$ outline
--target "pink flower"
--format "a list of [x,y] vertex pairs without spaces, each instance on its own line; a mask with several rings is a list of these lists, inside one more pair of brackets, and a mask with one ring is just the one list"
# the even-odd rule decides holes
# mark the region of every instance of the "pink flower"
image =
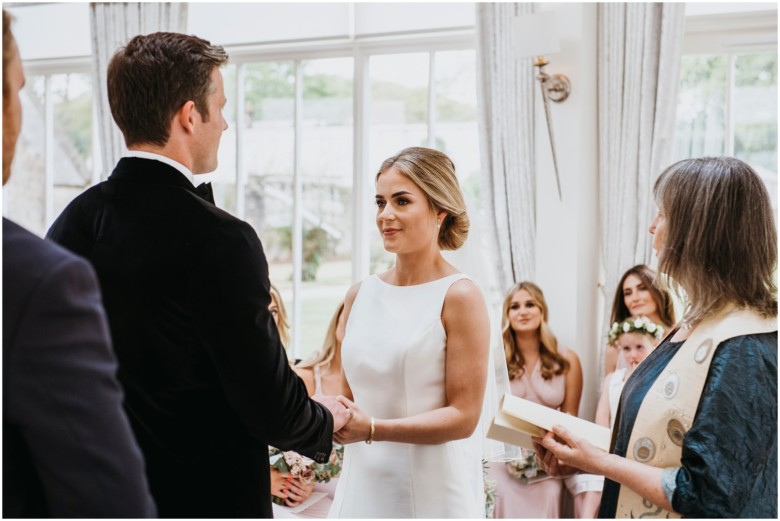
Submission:
[[303,482],[307,484],[311,483],[314,477],[314,473],[312,467],[304,467],[306,468],[301,468],[300,472],[299,477]]

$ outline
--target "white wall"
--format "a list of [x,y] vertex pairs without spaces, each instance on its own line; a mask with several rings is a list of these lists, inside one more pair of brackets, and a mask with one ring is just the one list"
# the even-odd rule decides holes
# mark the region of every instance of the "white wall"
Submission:
[[601,339],[598,332],[603,305],[599,287],[597,140],[597,4],[563,3],[559,4],[542,4],[542,9],[556,11],[561,52],[546,57],[551,63],[545,68],[548,74],[565,73],[571,81],[571,96],[563,103],[550,103],[563,199],[559,201],[541,96],[537,95],[536,130],[537,206],[536,242],[536,281],[544,291],[550,311],[550,324],[561,344],[576,351],[582,362],[584,386],[580,409],[581,417],[593,419],[598,396]]

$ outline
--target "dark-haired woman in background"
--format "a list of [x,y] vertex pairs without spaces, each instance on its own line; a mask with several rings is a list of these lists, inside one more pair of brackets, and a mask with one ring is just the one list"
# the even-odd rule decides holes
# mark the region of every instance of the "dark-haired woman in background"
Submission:
[[[643,264],[632,267],[623,274],[615,292],[610,320],[609,324],[620,323],[631,317],[645,316],[654,323],[660,325],[668,331],[676,322],[672,298],[668,291],[658,286],[655,282],[656,273],[653,269]],[[604,355],[604,375],[610,374],[617,369],[627,368],[627,364],[613,344],[607,344]]]

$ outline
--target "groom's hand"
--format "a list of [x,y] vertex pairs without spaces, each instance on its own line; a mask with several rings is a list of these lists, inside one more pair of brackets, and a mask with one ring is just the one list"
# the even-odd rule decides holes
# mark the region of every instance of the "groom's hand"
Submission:
[[326,407],[331,413],[333,417],[333,426],[334,432],[339,431],[350,420],[351,414],[345,406],[334,397],[320,394],[316,394],[311,398],[317,401]]

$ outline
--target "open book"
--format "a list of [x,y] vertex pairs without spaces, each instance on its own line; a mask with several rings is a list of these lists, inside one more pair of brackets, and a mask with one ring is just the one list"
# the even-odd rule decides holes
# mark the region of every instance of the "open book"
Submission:
[[576,437],[583,438],[599,449],[608,451],[611,439],[611,431],[606,427],[588,421],[506,393],[501,399],[499,409],[488,430],[487,437],[534,451],[531,436],[539,437],[538,427],[550,431],[553,425],[560,425],[566,428]]

